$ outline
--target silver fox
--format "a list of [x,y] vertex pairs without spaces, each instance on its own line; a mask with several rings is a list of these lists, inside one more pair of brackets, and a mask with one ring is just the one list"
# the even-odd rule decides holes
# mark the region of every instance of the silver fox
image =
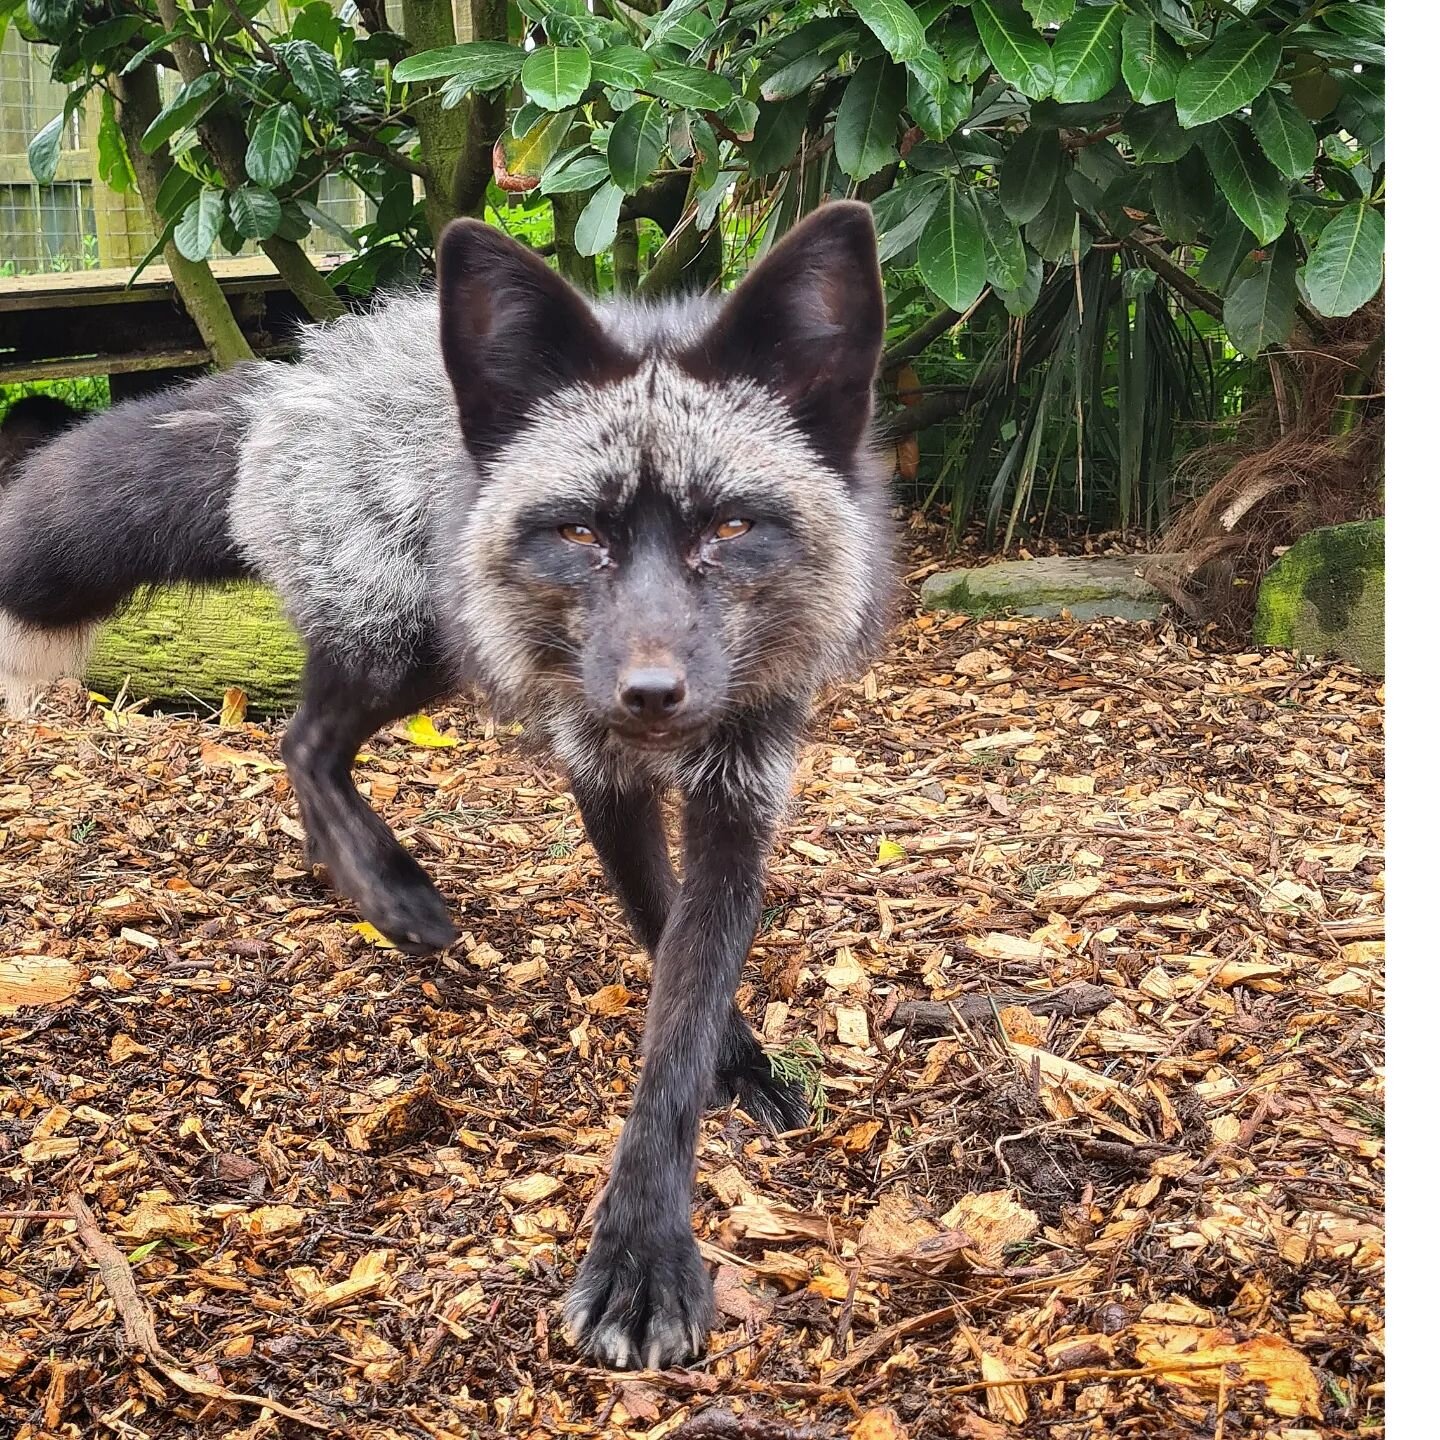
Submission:
[[[834,201],[794,229],[727,299],[596,307],[521,246],[475,221],[454,222],[440,242],[438,293],[404,298],[309,333],[298,364],[248,366],[114,409],[69,428],[0,474],[0,692],[18,709],[46,682],[82,665],[90,629],[143,588],[259,577],[277,590],[307,649],[303,698],[282,742],[313,857],[370,923],[416,954],[448,946],[456,932],[439,892],[353,786],[351,763],[376,729],[447,693],[477,688],[500,715],[522,720],[564,767],[601,864],[654,964],[642,1073],[565,1316],[580,1347],[613,1367],[672,1365],[701,1353],[711,1322],[710,1284],[689,1224],[695,1143],[705,1105],[732,1099],[777,1130],[805,1123],[804,1096],[775,1076],[733,997],[759,918],[765,859],[785,809],[796,754],[815,693],[861,665],[883,633],[894,577],[886,474],[868,448],[872,388],[884,335],[884,305],[872,222],[864,205]],[[659,800],[671,788],[681,795],[683,884],[673,872]]]

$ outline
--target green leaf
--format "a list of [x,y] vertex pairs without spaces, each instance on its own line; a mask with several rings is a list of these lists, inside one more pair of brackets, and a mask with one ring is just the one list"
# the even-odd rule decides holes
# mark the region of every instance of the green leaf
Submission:
[[1074,14],[1076,7],[1076,0],[1023,0],[1025,10],[1029,13],[1035,26],[1063,25]]
[[1316,63],[1316,68],[1295,76],[1291,83],[1291,96],[1301,113],[1313,121],[1319,121],[1331,113],[1342,96],[1343,88],[1339,80],[1329,70],[1318,68],[1316,57],[1310,55],[1309,60]]
[[1350,3],[1332,4],[1322,11],[1320,18],[1327,27],[1339,33],[1371,41],[1375,44],[1383,46],[1385,41],[1385,29],[1384,10],[1379,6],[1351,1]]
[[1290,185],[1264,156],[1247,128],[1232,120],[1226,120],[1208,129],[1200,139],[1212,173],[1231,208],[1264,246],[1272,243],[1285,229],[1290,197]]
[[174,222],[194,197],[200,192],[202,182],[194,175],[177,165],[172,166],[160,184],[156,196],[155,206],[160,217],[167,222]]
[[957,182],[948,184],[939,204],[920,237],[918,252],[918,268],[923,281],[946,305],[958,312],[965,312],[978,298],[986,284],[986,270],[979,217],[967,194]]
[[1204,174],[1204,162],[1196,155],[1177,162],[1147,166],[1151,187],[1151,196],[1156,218],[1167,240],[1180,243],[1192,243],[1200,238],[1206,220],[1207,200],[1213,200],[1213,191],[1208,185],[1196,186],[1193,161],[1198,163],[1202,178]]
[[126,193],[134,190],[134,176],[115,112],[113,95],[105,88],[102,92],[102,112],[97,134],[97,165],[100,176],[111,190],[117,193]]
[[1308,303],[1323,317],[1347,317],[1377,293],[1383,277],[1384,223],[1381,213],[1367,204],[1355,204],[1347,206],[1326,225],[1299,278]]
[[1231,212],[1220,227],[1219,233],[1214,236],[1196,272],[1195,278],[1200,285],[1222,296],[1228,293],[1236,273],[1246,258],[1255,248],[1254,238],[1246,226]]
[[610,177],[611,170],[606,157],[591,152],[585,153],[570,161],[557,171],[547,169],[539,187],[542,194],[570,193],[590,190]]
[[1173,104],[1168,102],[1134,106],[1124,117],[1124,129],[1137,160],[1144,164],[1161,163],[1177,160],[1187,152],[1195,142],[1197,132],[1183,130],[1179,125]]
[[[654,18],[650,28],[649,42],[648,46],[662,42],[674,32],[681,32],[687,29],[684,23],[704,4],[706,0],[673,0]],[[675,34],[675,40],[680,41],[680,34]]]
[[1236,285],[1226,299],[1224,306],[1224,322],[1232,343],[1243,355],[1254,356],[1268,346],[1286,343],[1293,329],[1297,295],[1293,246],[1287,242],[1276,246],[1271,258],[1261,265],[1256,274]]
[[1177,114],[1182,127],[1191,128],[1225,117],[1252,102],[1274,77],[1281,58],[1281,44],[1278,38],[1249,24],[1237,23],[1220,32],[1213,43],[1189,61],[1179,76],[1175,95]]
[[534,103],[549,111],[560,111],[576,105],[590,83],[592,71],[590,53],[583,48],[546,45],[535,50],[524,60],[521,71],[521,83],[525,93]]
[[937,206],[946,187],[945,182],[934,176],[923,176],[903,182],[879,197],[872,208],[879,237],[878,252],[883,265],[917,242]]
[[1018,223],[1025,223],[1035,218],[1043,209],[1056,187],[1063,161],[1063,151],[1057,131],[1032,126],[1021,134],[1006,155],[1000,170],[999,199],[1008,216]]
[[894,60],[902,62],[915,58],[926,48],[925,28],[916,14],[904,0],[852,0],[853,7],[864,23]]
[[1314,167],[1316,155],[1316,136],[1311,124],[1301,113],[1290,98],[1272,89],[1267,89],[1254,101],[1250,122],[1263,152],[1282,174],[1293,181],[1306,178]]
[[616,234],[620,209],[624,196],[619,187],[609,181],[598,188],[578,217],[575,229],[575,245],[578,252],[585,256],[595,255],[612,244]]
[[61,113],[45,124],[32,138],[27,147],[27,157],[32,174],[39,184],[46,185],[53,183],[58,166],[64,131],[65,114]]
[[1124,13],[1117,3],[1105,7],[1091,6],[1081,10],[1061,28],[1055,38],[1051,59],[1054,69],[1054,98],[1061,103],[1082,103],[1100,99],[1109,93],[1119,81],[1121,65],[1121,30]]
[[979,218],[986,278],[998,290],[1014,290],[1023,284],[1027,270],[1027,255],[1018,226],[1005,212],[996,194],[989,190],[975,190],[972,195]]
[[229,214],[237,232],[246,239],[263,240],[269,238],[280,224],[282,212],[279,200],[270,191],[251,186],[245,186],[231,193],[229,200]]
[[1057,184],[1041,212],[1025,226],[1024,234],[1027,244],[1045,259],[1053,261],[1069,260],[1072,254],[1077,213],[1075,203],[1066,184]]
[[362,247],[354,233],[342,225],[330,215],[308,201],[300,200],[297,206],[313,224],[337,237],[347,249],[359,251]]
[[810,52],[793,59],[769,74],[761,83],[760,98],[769,101],[785,100],[808,91],[811,84],[834,63],[834,57],[818,52]]
[[393,77],[397,82],[408,83],[457,75],[473,76],[472,89],[483,90],[509,83],[520,71],[526,55],[517,47],[490,41],[482,41],[433,49],[404,59],[393,70]]
[[27,9],[30,22],[43,38],[58,44],[69,38],[80,22],[83,8],[83,0],[30,0]]
[[[655,69],[653,58],[634,46],[613,46],[592,57],[592,81],[611,88],[635,90],[643,89]],[[498,47],[514,52],[513,47]]]
[[293,40],[280,43],[275,48],[296,88],[311,106],[323,110],[332,110],[341,102],[342,82],[334,57],[309,40]]
[[699,67],[684,65],[662,65],[655,68],[652,78],[641,87],[648,92],[675,105],[697,110],[723,110],[734,97],[734,89],[728,80]]
[[1015,0],[974,0],[971,11],[987,53],[998,74],[1030,99],[1043,99],[1051,93],[1055,79],[1049,46],[1035,30]]
[[[181,28],[177,28],[157,37],[130,56],[118,73],[122,76],[130,74],[157,52],[169,45],[176,39],[188,32]],[[147,262],[142,262],[141,270]],[[134,272],[138,275],[139,271]]]
[[500,142],[506,169],[512,176],[533,178],[537,183],[569,133],[574,117],[574,111],[555,112],[540,112],[541,118],[521,136],[504,135]]
[[868,178],[898,155],[896,131],[899,116],[906,99],[906,71],[886,59],[876,58],[862,63],[849,82],[838,109],[834,128],[836,157],[844,173],[855,183]]
[[1177,83],[1185,62],[1184,53],[1153,16],[1136,14],[1125,19],[1122,34],[1122,73],[1134,99],[1143,106],[1174,99]]
[[[122,46],[147,24],[145,19],[137,15],[125,15],[102,21],[87,27],[80,40],[79,52],[82,59],[92,62],[98,60],[112,50]],[[116,64],[121,58],[128,59],[128,51],[122,51],[116,58]],[[1,9],[5,0],[0,0]]]
[[667,117],[659,101],[646,99],[640,101],[622,113],[611,129],[606,151],[610,173],[615,183],[623,192],[633,194],[648,180],[659,160],[664,148],[667,134]]
[[152,153],[177,132],[196,123],[219,100],[223,90],[223,78],[217,71],[206,71],[183,86],[155,118],[141,137],[141,147],[147,153]]
[[941,141],[953,131],[970,108],[971,100],[968,88],[952,87],[944,62],[936,52],[927,48],[919,57],[907,63],[907,107],[913,119],[932,140]]
[[809,105],[808,96],[802,93],[785,102],[760,104],[754,126],[753,139],[742,148],[753,174],[763,176],[776,172],[795,156],[805,129]]
[[1040,256],[1027,248],[1025,254],[1027,262],[1025,276],[1019,285],[1011,289],[995,288],[995,292],[1011,315],[1022,316],[1030,311],[1038,299],[1043,280],[1044,263]]
[[274,189],[289,180],[294,173],[299,160],[302,138],[302,127],[299,114],[293,105],[287,102],[262,111],[255,124],[245,156],[245,171],[256,184],[267,189]]
[[197,197],[190,202],[175,227],[173,238],[177,248],[184,257],[195,262],[204,260],[209,254],[219,234],[225,214],[225,193],[216,187],[204,186]]

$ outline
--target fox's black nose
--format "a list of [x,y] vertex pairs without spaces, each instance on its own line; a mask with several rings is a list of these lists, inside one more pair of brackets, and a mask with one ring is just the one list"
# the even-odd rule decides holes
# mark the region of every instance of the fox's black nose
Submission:
[[618,698],[622,707],[635,718],[652,723],[670,719],[680,710],[687,696],[684,675],[676,669],[662,666],[648,666],[630,669],[621,675],[618,686]]

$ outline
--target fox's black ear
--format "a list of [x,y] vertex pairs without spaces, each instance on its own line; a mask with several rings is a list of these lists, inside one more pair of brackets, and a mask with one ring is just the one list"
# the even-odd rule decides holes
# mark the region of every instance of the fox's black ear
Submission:
[[518,427],[535,401],[566,385],[588,381],[596,384],[625,372],[627,357],[605,334],[588,302],[538,256],[494,227],[469,219],[456,219],[442,233],[438,254],[441,339],[444,362],[457,400],[463,433],[472,452],[480,455]]
[[870,424],[873,386],[884,340],[885,310],[874,225],[866,204],[838,200],[822,206],[789,233],[733,292],[709,334],[687,356],[687,363],[701,375],[751,377],[768,386],[785,400],[803,429],[827,460],[843,467],[851,461]]

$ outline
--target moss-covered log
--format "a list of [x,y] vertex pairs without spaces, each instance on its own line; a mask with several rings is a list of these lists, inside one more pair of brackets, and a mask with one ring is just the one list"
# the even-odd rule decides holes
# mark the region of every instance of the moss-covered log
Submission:
[[303,655],[297,638],[272,593],[258,586],[241,585],[205,592],[171,588],[139,601],[102,628],[86,679],[91,688],[113,699],[124,686],[133,699],[148,699],[161,707],[219,706],[225,690],[231,686],[245,690],[253,714],[291,712],[297,703]]

